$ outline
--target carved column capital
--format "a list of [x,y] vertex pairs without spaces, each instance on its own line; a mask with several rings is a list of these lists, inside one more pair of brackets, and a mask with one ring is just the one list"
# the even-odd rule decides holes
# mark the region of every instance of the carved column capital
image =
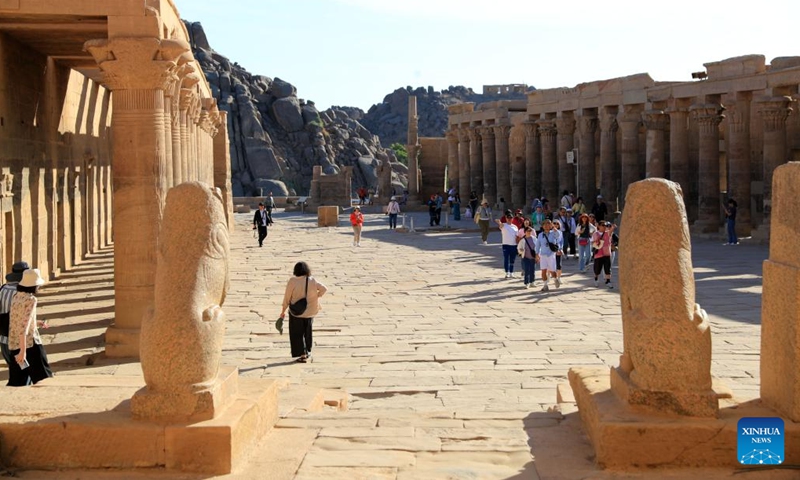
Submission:
[[701,133],[709,133],[718,127],[719,123],[726,117],[722,113],[725,109],[719,104],[700,104],[694,105],[689,109],[693,117],[698,124]]
[[500,125],[496,125],[492,127],[493,132],[496,137],[503,139],[508,140],[509,134],[512,125],[502,124]]
[[602,133],[612,133],[616,132],[619,126],[617,122],[616,115],[607,113],[600,116],[599,125]]
[[578,129],[581,135],[594,134],[598,126],[598,118],[591,116],[579,116],[578,119]]
[[641,114],[641,118],[645,126],[648,130],[654,130],[661,131],[665,130],[669,122],[669,116],[662,110],[647,110]]
[[764,125],[764,130],[768,132],[785,129],[787,119],[789,115],[793,110],[790,106],[792,102],[791,97],[786,96],[782,97],[775,97],[761,100],[757,102],[757,113],[762,118]]
[[522,127],[523,126],[526,138],[533,138],[538,136],[538,132],[537,125],[532,121],[527,121],[522,123]]
[[473,127],[468,129],[468,133],[470,137],[471,142],[475,142],[480,141],[482,136],[481,127]]
[[172,83],[178,67],[177,59],[191,48],[186,42],[179,40],[160,40],[156,38],[121,38],[89,40],[84,45],[84,50],[90,53],[100,67],[103,84],[111,90],[166,90]]
[[556,128],[558,134],[567,135],[573,134],[576,125],[576,121],[571,117],[558,117],[555,121]]
[[454,144],[458,143],[459,139],[458,136],[458,131],[455,129],[450,129],[446,131],[445,135],[448,142],[449,143]]
[[470,141],[470,137],[469,133],[470,129],[467,127],[459,127],[457,131],[458,133],[459,141],[462,143],[466,143]]
[[631,128],[637,128],[642,120],[642,113],[638,110],[628,110],[621,112],[617,114],[617,122],[621,127],[626,129]]
[[536,121],[537,126],[539,134],[543,140],[553,140],[557,133],[555,121],[551,119],[541,119]]
[[749,119],[749,108],[740,104],[741,100],[737,100],[737,102],[730,104],[726,108],[726,112],[725,117],[731,132],[734,133],[745,133],[747,130],[747,126]]

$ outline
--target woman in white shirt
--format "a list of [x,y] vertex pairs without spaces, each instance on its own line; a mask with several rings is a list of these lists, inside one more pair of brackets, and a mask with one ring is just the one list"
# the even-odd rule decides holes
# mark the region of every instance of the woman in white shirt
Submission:
[[[326,286],[312,277],[310,268],[306,262],[298,262],[294,267],[294,277],[290,278],[286,286],[280,318],[284,319],[287,308],[289,311],[289,334],[292,357],[297,357],[297,362],[304,363],[310,360],[313,342],[312,335],[313,319],[320,309],[319,300],[327,291]],[[300,312],[293,312],[295,304],[303,298],[306,302],[306,307]]]

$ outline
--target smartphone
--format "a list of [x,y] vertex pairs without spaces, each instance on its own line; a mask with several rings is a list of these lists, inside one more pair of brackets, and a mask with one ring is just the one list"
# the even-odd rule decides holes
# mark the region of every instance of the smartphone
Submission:
[[21,364],[19,364],[21,370],[24,370],[30,367],[29,363],[26,358]]

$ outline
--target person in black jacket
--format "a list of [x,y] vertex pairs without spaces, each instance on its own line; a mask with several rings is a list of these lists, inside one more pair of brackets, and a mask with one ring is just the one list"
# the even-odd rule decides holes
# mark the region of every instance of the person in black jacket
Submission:
[[271,216],[265,207],[264,203],[259,203],[259,209],[255,213],[253,221],[253,230],[258,229],[258,239],[259,247],[263,247],[263,242],[267,235],[267,227],[273,223]]

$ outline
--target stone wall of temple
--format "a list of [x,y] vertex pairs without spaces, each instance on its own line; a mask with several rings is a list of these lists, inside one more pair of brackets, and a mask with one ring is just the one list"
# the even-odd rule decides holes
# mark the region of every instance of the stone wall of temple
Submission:
[[446,193],[444,189],[445,169],[448,162],[448,148],[447,141],[443,138],[423,137],[419,139],[420,145],[420,164],[422,172],[420,187],[420,195],[422,200],[425,201],[433,194],[438,193]]
[[111,236],[110,141],[110,94],[97,83],[74,70],[58,65],[47,57],[7,35],[0,33],[0,158],[5,185],[11,185],[0,223],[0,274],[5,275],[14,261],[26,260],[52,278],[71,268],[87,254],[111,243]]
[[[736,225],[740,235],[768,236],[772,170],[787,161],[800,159],[800,116],[796,105],[800,95],[800,57],[775,58],[768,65],[762,55],[748,55],[705,64],[704,80],[685,82],[655,82],[647,73],[585,83],[573,87],[537,90],[528,94],[527,104],[521,108],[513,102],[495,102],[478,105],[457,105],[450,108],[450,163],[462,168],[451,169],[451,180],[459,183],[461,196],[473,189],[491,199],[506,190],[518,153],[511,152],[511,165],[505,164],[505,144],[510,141],[504,125],[517,125],[514,115],[524,115],[521,125],[525,132],[524,198],[518,194],[512,203],[516,208],[529,204],[535,196],[557,201],[564,189],[582,196],[590,206],[596,194],[602,194],[611,208],[623,207],[628,184],[649,177],[663,177],[680,183],[690,219],[696,231],[718,232],[723,220],[723,201],[734,197],[740,206]],[[568,164],[566,156],[569,151],[577,152],[577,164]],[[499,171],[495,182],[486,181],[487,175]],[[517,179],[521,178],[522,166],[517,162]],[[476,173],[476,165],[485,165]]]

